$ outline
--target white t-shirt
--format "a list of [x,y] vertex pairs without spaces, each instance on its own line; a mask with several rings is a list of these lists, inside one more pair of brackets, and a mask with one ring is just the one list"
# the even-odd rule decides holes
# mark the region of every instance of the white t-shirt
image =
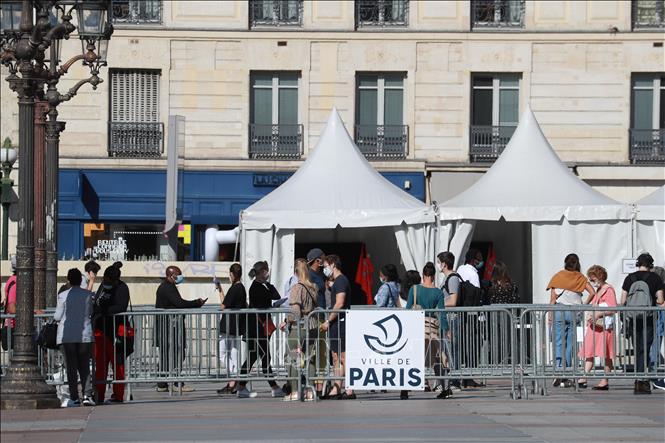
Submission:
[[555,292],[557,295],[556,303],[564,305],[578,305],[582,304],[582,294],[568,290],[557,289],[555,288]]
[[479,277],[477,269],[473,266],[469,264],[461,265],[457,270],[457,272],[461,277],[464,281],[468,281],[476,287],[480,288],[480,284]]

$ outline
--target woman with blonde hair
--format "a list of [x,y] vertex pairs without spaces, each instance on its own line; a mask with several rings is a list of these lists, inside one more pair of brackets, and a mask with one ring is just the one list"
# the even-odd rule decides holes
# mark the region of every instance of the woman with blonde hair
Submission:
[[[612,371],[615,354],[614,343],[614,326],[613,311],[591,311],[586,321],[584,339],[578,355],[585,360],[585,372],[589,372],[593,367],[595,357],[604,358],[606,375]],[[591,306],[612,308],[617,306],[615,289],[606,282],[607,278],[607,271],[599,265],[594,265],[588,269],[587,274],[590,283],[596,292],[591,302]],[[593,390],[609,390],[609,384],[607,379],[602,379]],[[577,381],[579,387],[586,388],[587,384],[586,379],[581,379]]]
[[[318,334],[318,321],[316,316],[307,316],[317,308],[317,286],[309,279],[309,268],[305,259],[300,258],[295,261],[295,271],[298,281],[290,290],[289,299],[290,312],[285,321],[280,324],[280,329],[288,331],[288,347],[289,351],[288,360],[288,372],[291,379],[295,378],[299,372],[299,365],[306,365],[311,376],[315,375],[314,357],[316,350],[313,344]],[[292,393],[285,397],[285,401],[295,401],[300,399],[299,393],[296,388]],[[309,391],[305,393],[305,402],[314,400],[313,392]],[[306,340],[309,330],[309,341]]]

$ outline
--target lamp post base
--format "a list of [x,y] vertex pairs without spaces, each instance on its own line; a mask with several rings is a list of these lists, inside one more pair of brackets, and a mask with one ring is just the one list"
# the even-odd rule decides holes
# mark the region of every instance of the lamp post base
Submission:
[[5,410],[38,409],[60,408],[60,402],[56,395],[56,391],[54,387],[47,384],[44,380],[39,370],[36,366],[10,366],[2,380],[0,387],[0,409]]

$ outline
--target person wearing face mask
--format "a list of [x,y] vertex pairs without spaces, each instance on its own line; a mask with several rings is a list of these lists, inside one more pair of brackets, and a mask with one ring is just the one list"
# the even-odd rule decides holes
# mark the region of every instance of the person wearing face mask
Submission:
[[398,306],[400,290],[399,278],[396,266],[392,264],[386,264],[381,268],[379,276],[380,277],[381,285],[378,290],[374,300],[377,307],[393,308]]
[[[113,316],[126,312],[130,301],[129,287],[120,279],[122,263],[116,262],[105,269],[103,280],[93,300],[94,307],[93,320],[95,343],[94,351],[95,357],[96,402],[101,405],[104,401],[109,364],[113,365],[113,374],[114,380],[125,380],[125,358],[120,349],[116,350],[115,343],[116,330],[120,321],[125,321],[125,327],[129,327],[127,316],[117,317]],[[123,403],[125,384],[115,382],[112,386],[113,393],[107,403]]]
[[[180,371],[180,367],[185,358],[186,342],[185,315],[167,315],[159,314],[156,318],[155,345],[160,348],[160,372],[166,376],[177,375]],[[155,308],[168,310],[175,309],[187,309],[200,308],[207,300],[200,299],[189,301],[182,298],[177,287],[185,281],[181,270],[176,266],[168,266],[165,273],[165,278],[158,288],[156,294]],[[158,383],[157,392],[168,392],[168,383]],[[182,383],[180,388],[184,392],[192,392],[193,388]],[[172,330],[176,330],[180,340],[173,343],[173,335]]]
[[[246,337],[248,349],[248,357],[241,371],[242,376],[249,374],[256,361],[261,358],[262,370],[263,374],[273,374],[270,364],[269,342],[272,332],[267,333],[270,324],[274,325],[270,313],[247,315]],[[268,264],[265,260],[254,263],[253,268],[249,271],[248,276],[254,279],[249,290],[249,308],[264,310],[272,309],[272,302],[281,298],[277,290],[269,281],[270,273]],[[237,398],[256,398],[256,393],[248,390],[246,386],[247,381],[241,381],[237,390]],[[269,380],[272,397],[279,398],[286,396],[283,390],[274,380]]]
[[[615,356],[613,311],[594,311],[590,312],[586,322],[586,329],[583,342],[578,355],[585,360],[585,372],[591,371],[596,357],[604,359],[606,375],[611,373]],[[592,306],[612,308],[617,306],[615,290],[610,284],[606,283],[607,277],[607,271],[602,266],[594,265],[587,272],[587,276],[591,285],[596,292],[591,302]],[[609,379],[601,379],[598,385],[593,387],[594,390],[609,390]],[[587,379],[578,379],[579,388],[587,388]]]
[[[229,375],[237,375],[241,361],[240,355],[241,345],[241,337],[244,333],[244,315],[223,313],[219,323],[220,345],[219,343],[220,359]],[[232,284],[225,295],[219,283],[217,287],[220,297],[220,308],[222,311],[229,310],[237,310],[247,308],[247,297],[246,290],[241,281],[242,273],[242,266],[238,263],[233,263],[229,269],[229,277]],[[218,394],[236,394],[236,383],[233,381],[217,391]]]
[[461,266],[457,269],[457,273],[464,281],[468,281],[476,287],[480,289],[480,284],[479,271],[484,265],[482,254],[481,252],[475,249],[469,249],[465,257],[465,264]]
[[[323,331],[328,331],[335,375],[341,379],[344,379],[346,349],[346,330],[345,315],[344,311],[350,308],[351,287],[348,278],[342,274],[341,267],[341,261],[338,255],[327,255],[324,260],[324,274],[328,279],[332,280],[331,293],[331,297],[334,302],[333,310],[342,312],[330,312],[328,319],[319,327]],[[334,383],[332,390],[323,398],[333,398],[345,400],[357,399],[355,393],[349,389],[342,393],[340,384]]]

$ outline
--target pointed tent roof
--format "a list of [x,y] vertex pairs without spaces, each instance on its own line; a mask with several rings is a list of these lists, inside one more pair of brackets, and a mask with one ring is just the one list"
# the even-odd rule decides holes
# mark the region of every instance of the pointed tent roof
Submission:
[[665,220],[665,186],[661,186],[661,187],[637,202],[635,204],[637,208],[637,219],[642,220]]
[[559,158],[545,137],[531,109],[527,107],[513,136],[501,155],[491,168],[475,184],[459,195],[442,204],[439,209],[442,219],[498,220],[502,217],[508,221],[557,221],[564,217],[569,220],[612,220],[629,218],[629,212],[627,207],[596,191],[572,173]]
[[389,182],[373,168],[351,139],[337,110],[333,108],[317,145],[297,171],[282,185],[242,212],[241,223],[245,229],[267,229],[273,227],[291,229],[301,228],[306,229],[350,227],[397,226],[403,222],[410,224],[430,222],[434,220],[434,212],[431,208]]

